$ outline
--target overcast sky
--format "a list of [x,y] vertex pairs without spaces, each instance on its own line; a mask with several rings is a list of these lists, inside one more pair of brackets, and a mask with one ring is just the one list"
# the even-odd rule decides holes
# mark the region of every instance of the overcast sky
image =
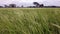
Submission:
[[47,5],[51,5],[60,6],[60,0],[0,0],[0,5],[8,4],[6,5],[13,3],[13,4],[17,4],[19,6],[23,5],[26,6],[33,5],[33,2],[37,2],[41,4]]

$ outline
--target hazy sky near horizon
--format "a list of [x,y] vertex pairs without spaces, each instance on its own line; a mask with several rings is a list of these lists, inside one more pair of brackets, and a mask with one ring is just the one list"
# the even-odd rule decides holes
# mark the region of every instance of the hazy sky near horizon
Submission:
[[8,4],[6,5],[13,3],[13,4],[22,5],[28,6],[29,5],[33,5],[33,2],[37,2],[45,5],[53,5],[60,6],[60,0],[0,0],[0,5]]

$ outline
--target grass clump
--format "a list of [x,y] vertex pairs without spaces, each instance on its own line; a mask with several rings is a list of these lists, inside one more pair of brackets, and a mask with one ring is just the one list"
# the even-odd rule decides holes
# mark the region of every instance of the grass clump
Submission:
[[60,9],[57,8],[53,9],[55,8],[51,8],[45,9],[47,8],[40,8],[42,9],[38,8],[34,9],[35,8],[31,9],[33,8],[29,9],[31,8],[26,9],[22,8],[24,9],[20,8],[22,9],[17,8],[15,9],[16,8],[11,9],[13,8],[10,8],[6,9],[0,9],[0,34],[60,34]]

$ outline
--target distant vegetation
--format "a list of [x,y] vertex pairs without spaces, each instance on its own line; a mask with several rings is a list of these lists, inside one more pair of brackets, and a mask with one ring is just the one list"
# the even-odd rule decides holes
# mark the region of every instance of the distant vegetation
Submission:
[[24,7],[23,5],[20,7],[15,4],[9,4],[8,6],[6,5],[3,6],[5,7],[1,6],[0,7],[1,8],[60,8],[60,6],[44,6],[44,4],[39,4],[38,2],[34,2],[32,3],[36,6],[30,6]]
[[24,9],[25,8],[21,9],[23,8],[18,9],[20,8],[7,8],[3,9],[4,8],[0,9],[0,34],[60,34],[60,9],[57,8],[53,9],[55,8],[51,8],[45,9],[47,8],[38,9],[40,8],[34,8],[36,9],[33,8],[29,9],[31,8],[26,9],[28,8]]

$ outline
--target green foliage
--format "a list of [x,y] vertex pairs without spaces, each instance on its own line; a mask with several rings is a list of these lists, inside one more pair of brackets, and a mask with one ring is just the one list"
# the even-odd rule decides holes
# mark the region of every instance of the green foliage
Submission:
[[26,8],[19,8],[21,9],[17,8],[1,8],[0,11],[0,34],[60,34],[60,9],[56,8],[55,9],[53,8],[47,8],[49,9],[45,8],[34,8],[36,9],[32,8],[31,9],[29,8],[24,9]]

